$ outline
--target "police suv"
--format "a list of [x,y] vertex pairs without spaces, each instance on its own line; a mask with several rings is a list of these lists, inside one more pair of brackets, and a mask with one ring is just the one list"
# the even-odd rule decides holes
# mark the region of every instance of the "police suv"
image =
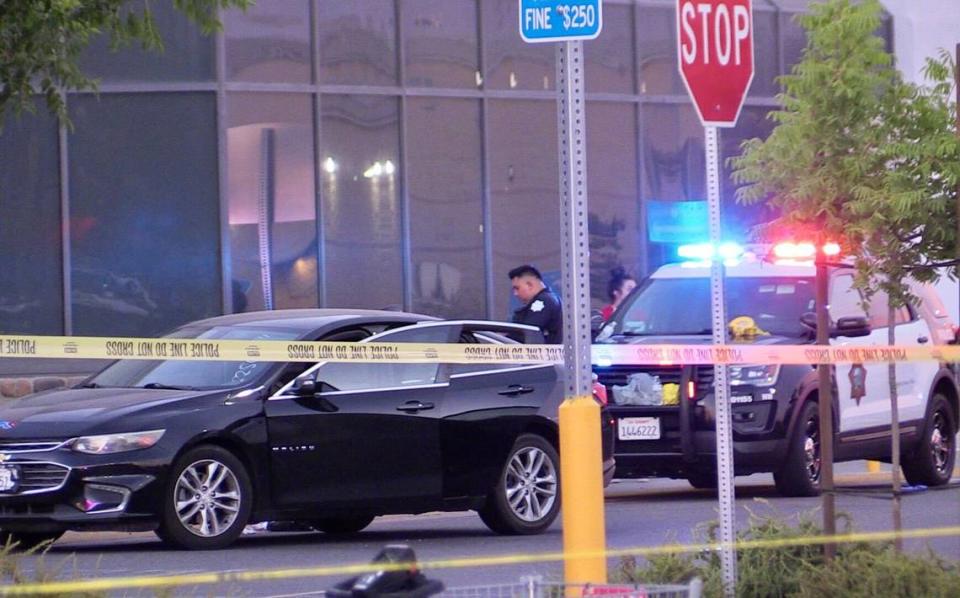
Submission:
[[[616,478],[655,476],[685,478],[696,488],[716,487],[715,408],[712,366],[698,365],[594,365],[594,375],[601,391],[606,391],[611,415],[616,419]],[[821,455],[818,408],[819,393],[817,371],[810,365],[755,364],[729,367],[736,475],[772,471],[778,492],[787,496],[808,496],[820,492]],[[747,254],[727,263],[725,285],[726,314],[731,326],[731,342],[768,345],[812,343],[815,337],[814,264],[792,258],[815,253],[811,244],[777,246],[775,254],[792,256],[789,260],[774,261]],[[664,265],[635,289],[598,333],[596,344],[707,344],[711,342],[710,269],[708,261]],[[910,484],[941,485],[950,481],[956,455],[958,386],[950,367],[931,360],[896,364],[903,473]],[[911,306],[897,310],[894,322],[888,321],[887,297],[877,292],[865,312],[850,268],[832,267],[829,274],[830,335],[833,346],[886,346],[889,325],[894,325],[897,345],[943,343],[953,338],[953,329],[932,287],[916,284],[913,291],[929,302],[921,310]],[[835,391],[833,403],[835,461],[863,459],[891,462],[891,415],[887,364],[838,364],[834,369]]]

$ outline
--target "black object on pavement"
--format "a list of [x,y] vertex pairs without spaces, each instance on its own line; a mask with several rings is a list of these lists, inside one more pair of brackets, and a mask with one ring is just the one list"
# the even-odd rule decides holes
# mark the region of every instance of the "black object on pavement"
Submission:
[[386,545],[374,558],[371,562],[375,564],[380,563],[404,566],[398,569],[392,568],[365,574],[348,579],[327,590],[326,595],[336,598],[354,597],[373,598],[417,598],[429,596],[439,593],[444,589],[443,583],[437,580],[429,580],[419,570],[413,549],[406,545]]

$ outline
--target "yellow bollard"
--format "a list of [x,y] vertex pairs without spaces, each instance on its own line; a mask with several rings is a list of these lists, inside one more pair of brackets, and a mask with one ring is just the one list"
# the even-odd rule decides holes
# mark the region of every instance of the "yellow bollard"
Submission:
[[559,408],[563,539],[563,546],[565,557],[565,584],[604,584],[607,578],[605,551],[605,537],[600,406],[589,396],[567,398]]
[[867,469],[868,473],[879,473],[881,469],[881,464],[879,461],[869,460],[867,462]]

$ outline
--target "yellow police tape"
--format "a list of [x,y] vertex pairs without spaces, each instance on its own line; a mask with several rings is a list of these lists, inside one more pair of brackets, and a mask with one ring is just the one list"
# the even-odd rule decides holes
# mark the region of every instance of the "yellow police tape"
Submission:
[[[262,362],[290,361],[307,362],[483,363],[563,363],[563,347],[558,345],[386,343],[150,338],[38,336],[0,335],[0,358],[154,359]],[[600,366],[623,364],[689,365],[698,364],[795,364],[884,363],[922,361],[960,362],[960,346],[846,346],[729,344],[722,345],[593,345],[592,350],[593,363]]]
[[[31,583],[0,587],[0,596],[31,595],[46,595],[67,592],[88,592],[140,588],[157,588],[262,581],[307,577],[348,576],[384,570],[409,570],[409,563],[381,564],[366,563],[353,565],[204,573],[164,576],[135,576],[55,582]],[[560,552],[533,553],[487,557],[474,557],[418,562],[419,569],[425,570],[477,567],[501,565],[553,562],[601,557],[610,558],[633,556],[649,557],[654,555],[716,551],[728,547],[723,543],[670,544],[650,547],[636,547],[565,554]],[[908,539],[960,536],[960,526],[876,532],[867,532],[756,540],[739,540],[734,543],[736,550],[764,549],[844,543],[889,541],[897,538]]]

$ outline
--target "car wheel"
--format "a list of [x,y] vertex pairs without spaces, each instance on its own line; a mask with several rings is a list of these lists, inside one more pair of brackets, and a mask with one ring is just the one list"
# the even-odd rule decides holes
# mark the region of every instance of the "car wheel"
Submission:
[[819,422],[819,405],[813,401],[806,401],[803,406],[797,427],[790,441],[785,462],[781,469],[773,474],[776,487],[779,493],[784,496],[815,496],[820,493],[821,477],[821,448]]
[[956,456],[955,442],[957,431],[957,423],[947,399],[942,394],[935,394],[923,430],[923,436],[914,454],[904,460],[901,466],[905,478],[910,485],[940,486],[948,483],[952,475]]
[[15,550],[20,551],[31,551],[39,547],[45,549],[63,535],[65,531],[43,532],[16,532],[0,530],[0,550],[9,545]]
[[157,535],[166,542],[186,549],[216,549],[229,545],[241,534],[249,518],[252,504],[252,487],[247,473],[242,463],[231,453],[223,448],[215,446],[201,446],[188,451],[173,466],[162,506],[161,525]]
[[700,489],[711,490],[716,491],[718,487],[717,473],[705,472],[692,472],[688,474],[687,479],[690,484],[693,488]]
[[495,487],[483,506],[478,512],[483,522],[494,532],[507,535],[534,534],[542,532],[554,521],[560,510],[560,475],[559,457],[555,448],[543,437],[533,434],[523,434],[514,443]]
[[367,515],[349,516],[333,517],[318,519],[311,522],[312,527],[318,531],[333,535],[356,533],[366,528],[373,520],[375,516]]

